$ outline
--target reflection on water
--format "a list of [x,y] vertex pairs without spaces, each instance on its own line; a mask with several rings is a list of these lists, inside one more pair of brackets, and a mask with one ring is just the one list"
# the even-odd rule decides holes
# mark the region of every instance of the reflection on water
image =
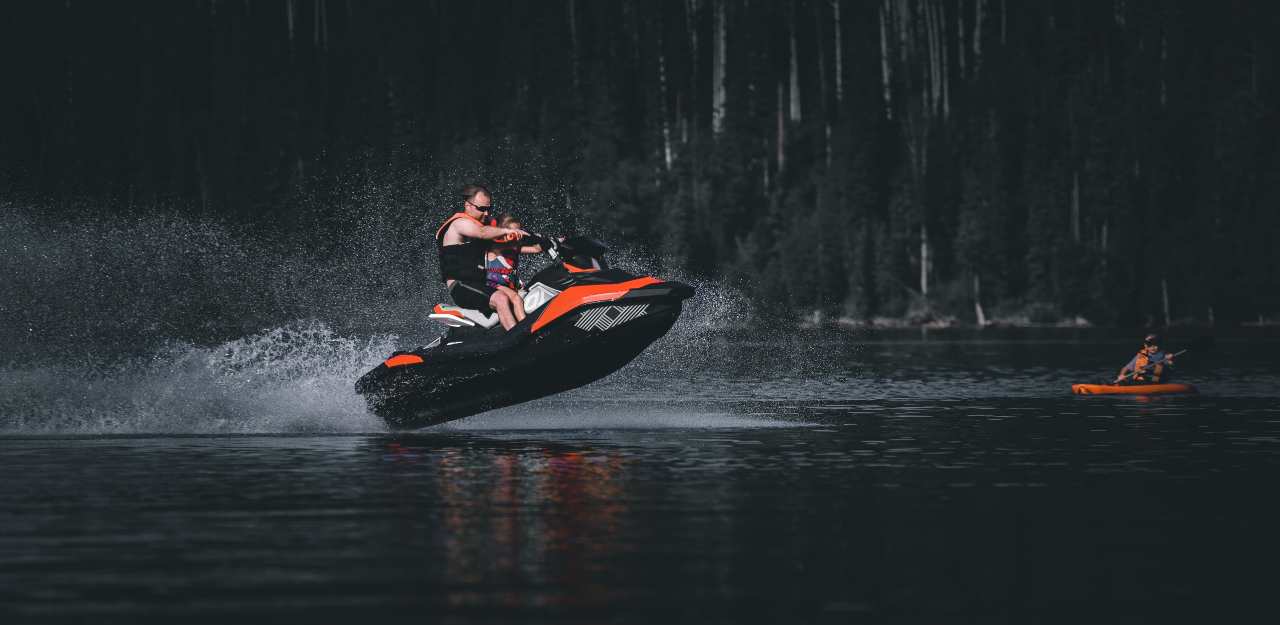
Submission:
[[565,430],[332,437],[255,437],[8,439],[0,443],[0,461],[13,472],[0,485],[0,585],[5,603],[24,619],[117,617],[124,623],[155,613],[178,619],[238,620],[246,615],[368,619],[404,610],[453,621],[563,620],[742,622],[972,620],[1129,622],[1244,614],[1265,598],[1279,517],[1269,494],[1280,467],[1280,417],[1269,403],[1246,400],[1082,402],[1066,397],[1051,401],[817,403],[796,408],[809,425],[794,428]]
[[[443,602],[451,608],[605,606],[618,590],[601,583],[602,565],[619,548],[618,525],[627,508],[622,488],[623,458],[617,453],[577,447],[511,449],[502,446],[477,453],[476,448],[436,448],[439,439],[401,438],[385,441],[388,461],[398,465],[397,478],[427,489],[426,496],[439,511],[439,524],[430,528],[429,543],[440,547],[444,577],[452,584],[466,587],[447,590]],[[516,591],[527,586],[545,589],[534,593]],[[423,497],[422,491],[408,496]]]

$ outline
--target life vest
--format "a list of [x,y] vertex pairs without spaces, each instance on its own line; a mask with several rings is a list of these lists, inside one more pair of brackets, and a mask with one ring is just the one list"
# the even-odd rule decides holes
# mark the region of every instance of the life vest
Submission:
[[[1149,353],[1144,349],[1139,351],[1132,361],[1132,369],[1135,373],[1132,380],[1139,381],[1161,382],[1166,378],[1165,371],[1167,356],[1163,351],[1157,351]],[[1145,370],[1143,370],[1154,362],[1156,364]]]
[[[519,249],[513,246],[498,248],[493,251],[486,263],[486,284],[493,287],[504,286],[514,289],[518,288],[518,280],[516,275],[519,264]],[[502,238],[510,240],[510,236]]]
[[437,231],[436,240],[442,281],[457,280],[484,283],[486,276],[485,270],[486,254],[491,244],[488,240],[463,237],[464,243],[444,246],[444,237],[450,225],[460,219],[467,219],[482,225],[490,225],[463,212],[458,212],[447,218]]

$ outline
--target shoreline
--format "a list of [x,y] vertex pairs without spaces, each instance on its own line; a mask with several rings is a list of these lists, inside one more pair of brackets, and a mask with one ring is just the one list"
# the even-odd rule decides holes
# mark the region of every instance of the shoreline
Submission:
[[[1129,329],[1124,326],[1095,324],[1084,317],[1065,318],[1054,321],[1034,321],[1024,318],[996,318],[981,324],[950,317],[919,319],[904,317],[874,317],[867,320],[849,317],[825,318],[812,314],[795,322],[798,327],[809,329],[831,327],[880,330],[909,329],[1048,329]],[[1176,320],[1169,325],[1151,326],[1168,330],[1192,328],[1207,331],[1235,328],[1248,328],[1259,329],[1280,328],[1280,319],[1262,319],[1231,324],[1211,324],[1206,322],[1189,320]]]

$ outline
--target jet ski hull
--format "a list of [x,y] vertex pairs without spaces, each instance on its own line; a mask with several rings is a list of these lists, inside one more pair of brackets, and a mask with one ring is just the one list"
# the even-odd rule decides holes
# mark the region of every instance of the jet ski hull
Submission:
[[[682,310],[681,298],[668,297],[644,301],[627,301],[625,307],[607,305],[586,307],[530,334],[506,333],[499,328],[489,331],[465,329],[445,334],[440,345],[400,355],[411,361],[420,357],[420,362],[398,365],[392,357],[357,381],[356,390],[365,396],[370,408],[394,429],[416,429],[543,397],[591,383],[623,367],[672,327]],[[622,316],[641,312],[632,319]],[[607,310],[611,308],[630,313],[620,313]]]

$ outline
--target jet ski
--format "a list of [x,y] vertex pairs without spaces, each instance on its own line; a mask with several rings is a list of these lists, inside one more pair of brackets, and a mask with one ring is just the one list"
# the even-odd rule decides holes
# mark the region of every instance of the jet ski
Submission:
[[355,391],[364,396],[371,410],[395,430],[420,428],[543,397],[588,384],[623,367],[672,327],[682,310],[683,301],[693,296],[695,290],[686,284],[638,275],[610,267],[604,258],[607,247],[588,237],[573,237],[560,241],[538,237],[537,241],[556,262],[536,273],[522,293],[527,317],[507,332],[498,323],[497,315],[438,303],[429,317],[449,327],[444,334],[423,348],[395,353],[356,381]]

